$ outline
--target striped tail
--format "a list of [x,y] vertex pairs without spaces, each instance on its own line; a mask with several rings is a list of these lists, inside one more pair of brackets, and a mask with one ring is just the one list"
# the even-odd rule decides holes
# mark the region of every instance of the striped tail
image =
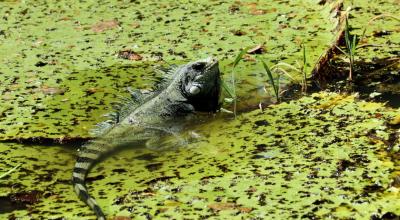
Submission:
[[104,220],[106,219],[104,214],[100,207],[97,203],[94,198],[90,196],[85,184],[85,180],[88,173],[91,168],[100,157],[110,148],[108,144],[98,141],[93,141],[83,146],[83,147],[77,160],[73,172],[73,176],[72,181],[75,192],[79,197],[83,201],[93,210],[96,215],[98,220]]

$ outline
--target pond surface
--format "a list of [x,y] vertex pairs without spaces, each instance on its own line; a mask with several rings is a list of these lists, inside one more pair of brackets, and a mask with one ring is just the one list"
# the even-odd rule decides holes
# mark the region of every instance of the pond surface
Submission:
[[[94,167],[87,178],[88,188],[110,219],[274,219],[295,218],[318,219],[395,219],[400,215],[399,122],[399,52],[400,34],[397,20],[389,18],[377,19],[370,23],[356,56],[356,76],[353,82],[347,81],[348,67],[347,57],[337,52],[332,59],[330,71],[325,71],[327,92],[319,92],[310,86],[308,93],[302,93],[302,70],[308,75],[322,54],[330,48],[335,37],[341,12],[351,5],[351,33],[360,36],[368,20],[383,12],[396,14],[397,1],[356,1],[351,2],[306,0],[261,2],[239,1],[231,3],[218,0],[184,4],[162,0],[155,3],[148,1],[71,2],[67,1],[0,1],[0,12],[3,16],[0,26],[0,59],[5,65],[0,65],[0,99],[0,161],[0,219],[94,219],[93,212],[76,197],[71,185],[71,177],[78,147],[92,137],[88,132],[95,124],[105,119],[102,115],[112,110],[113,103],[128,95],[127,87],[150,91],[161,79],[162,73],[152,71],[158,66],[177,65],[211,55],[219,59],[224,82],[232,89],[232,74],[236,80],[237,118],[225,111],[200,116],[187,125],[185,131],[163,140],[161,144],[151,149],[134,146],[112,155]],[[264,60],[273,71],[275,80],[279,75],[282,103],[276,103],[272,86],[260,60]],[[235,69],[232,64],[243,47],[249,48]],[[233,104],[225,101],[222,108],[232,112]],[[224,91],[222,95],[230,99],[229,92]]]

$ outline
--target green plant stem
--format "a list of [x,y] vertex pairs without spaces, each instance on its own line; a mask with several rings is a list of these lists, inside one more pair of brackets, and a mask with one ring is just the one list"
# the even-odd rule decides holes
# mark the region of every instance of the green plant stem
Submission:
[[20,167],[22,165],[20,164],[17,165],[5,173],[4,172],[1,176],[0,174],[0,179],[1,179],[10,174]]
[[303,50],[303,65],[302,69],[303,77],[303,87],[302,85],[303,92],[307,92],[307,76],[306,67],[307,63],[306,56],[306,49],[304,44],[302,44]]
[[226,83],[226,82],[222,80],[221,83],[221,84],[223,88],[228,94],[231,98],[234,98],[235,95],[234,94]]
[[357,44],[356,41],[356,36],[352,36],[354,37],[351,39],[350,38],[350,33],[349,29],[348,18],[346,18],[345,23],[346,21],[345,28],[345,40],[347,51],[348,52],[344,54],[348,56],[350,62],[349,63],[349,75],[348,80],[352,81],[353,77],[354,67],[354,59],[356,51]]
[[231,75],[232,91],[232,95],[231,95],[233,99],[234,104],[233,109],[233,111],[235,119],[236,119],[237,102],[236,89],[235,71],[236,66],[237,66],[242,59],[244,54],[248,51],[248,50],[247,46],[246,48],[242,49],[238,55],[236,57],[233,63],[233,66],[231,71]]
[[232,85],[233,101],[233,106],[234,104],[233,109],[234,117],[236,120],[236,115],[237,101],[236,90],[235,88],[236,84],[235,80],[234,67],[231,72],[231,79]]

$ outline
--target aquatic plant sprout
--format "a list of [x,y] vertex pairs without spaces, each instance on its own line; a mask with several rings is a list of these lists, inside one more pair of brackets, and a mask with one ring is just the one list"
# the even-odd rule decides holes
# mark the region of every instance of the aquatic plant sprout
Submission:
[[235,68],[240,62],[243,58],[244,54],[246,54],[248,50],[248,47],[242,49],[236,57],[233,63],[232,62],[231,79],[231,89],[222,79],[222,83],[221,83],[223,88],[228,94],[231,98],[233,102],[233,112],[235,119],[236,117],[237,102],[236,87]]
[[265,61],[260,59],[266,72],[270,83],[273,88],[274,94],[277,102],[281,101],[280,100],[279,95],[279,84],[280,77],[279,73],[278,76],[275,80],[270,69],[266,63]]
[[[280,100],[280,85],[279,83],[281,75],[277,72],[279,71],[287,76],[293,81],[297,81],[291,74],[282,67],[286,67],[302,75],[302,79],[300,83],[302,84],[302,90],[305,91],[307,90],[306,79],[307,81],[306,64],[307,64],[305,47],[303,44],[303,66],[296,67],[292,65],[285,62],[280,62],[274,65],[270,69],[268,66],[263,60],[257,57],[257,60],[261,62],[265,71],[266,71],[268,77],[268,81],[271,85],[273,89],[276,100],[278,103]],[[233,102],[233,113],[236,119],[237,96],[236,93],[236,84],[235,69],[240,62],[243,58],[243,57],[248,51],[249,47],[248,47],[241,50],[237,56],[232,64],[231,77],[231,87],[224,81],[222,81],[222,85],[223,89],[227,92],[230,97],[229,99],[225,99],[225,101]],[[275,79],[272,72],[278,73],[276,78]],[[225,109],[221,109],[226,112],[230,112]]]
[[[293,82],[298,82],[302,87],[302,91],[305,92],[307,91],[307,68],[306,70],[307,62],[305,45],[303,43],[302,45],[302,49],[303,63],[301,67],[297,61],[297,67],[295,66],[282,61],[272,66],[271,65],[270,71],[273,72],[280,71],[290,78]],[[296,72],[302,76],[302,77],[301,81],[297,79],[296,79],[287,71],[283,68],[281,67],[286,67]]]
[[345,22],[345,37],[346,51],[343,51],[341,48],[337,47],[340,51],[348,57],[349,61],[349,75],[348,79],[352,81],[354,70],[354,62],[356,53],[356,49],[361,47],[365,45],[361,45],[359,47],[357,43],[362,42],[366,35],[367,27],[371,25],[375,20],[386,17],[394,19],[400,22],[400,18],[392,15],[390,14],[383,14],[376,16],[369,20],[367,24],[364,28],[361,36],[358,41],[356,35],[351,35],[350,32],[350,28],[348,20],[348,17],[346,17]]
[[348,80],[352,81],[354,69],[354,61],[356,52],[357,44],[357,39],[355,35],[351,35],[354,37],[351,38],[351,36],[349,29],[350,29],[348,22],[348,18],[346,16],[345,25],[345,37],[346,51],[342,50],[340,47],[336,46],[336,48],[344,54],[349,60],[349,73]]
[[350,33],[349,29],[348,18],[346,18],[345,35],[345,40],[347,51],[347,55],[349,59],[350,65],[349,75],[348,79],[351,81],[353,77],[352,77],[354,70],[354,61],[356,50],[356,42],[357,38],[354,34],[351,40]]

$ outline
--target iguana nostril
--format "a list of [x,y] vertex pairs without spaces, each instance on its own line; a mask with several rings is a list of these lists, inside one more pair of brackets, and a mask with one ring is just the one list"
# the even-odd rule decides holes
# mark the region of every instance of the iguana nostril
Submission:
[[203,76],[204,75],[199,75],[195,77],[194,80],[198,80],[202,78]]

